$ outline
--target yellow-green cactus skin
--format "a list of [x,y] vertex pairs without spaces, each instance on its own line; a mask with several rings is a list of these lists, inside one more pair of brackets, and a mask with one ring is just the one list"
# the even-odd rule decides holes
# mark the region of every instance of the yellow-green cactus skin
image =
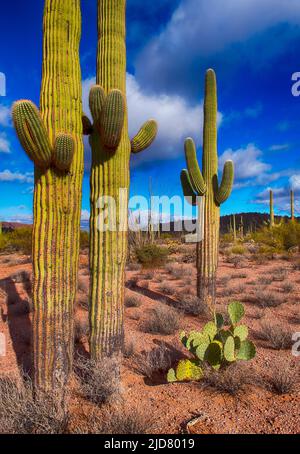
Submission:
[[291,213],[291,221],[293,222],[295,219],[294,201],[294,192],[292,189],[290,192],[290,197]]
[[227,200],[231,193],[234,179],[234,167],[232,161],[227,161],[224,166],[223,176],[220,185],[218,181],[217,125],[217,91],[216,76],[213,70],[209,69],[206,73],[205,88],[204,115],[203,147],[202,166],[202,173],[199,167],[196,152],[196,148],[193,140],[188,138],[185,143],[185,150],[187,169],[182,170],[181,177],[182,185],[185,196],[190,198],[191,203],[196,204],[196,196],[204,197],[203,213],[200,213],[201,219],[203,223],[203,239],[197,243],[197,294],[201,301],[211,308],[215,305],[216,285],[216,274],[218,265],[219,243],[220,215],[220,205]]
[[274,212],[274,197],[273,192],[274,191],[270,190],[270,226],[271,228],[274,227],[275,223]]
[[73,309],[77,286],[80,228],[81,202],[81,191],[83,172],[83,162],[81,76],[79,57],[79,47],[81,31],[81,21],[80,0],[45,0],[43,27],[43,61],[40,110],[30,101],[19,101],[14,105],[13,112],[14,123],[20,142],[35,165],[33,248],[33,303],[34,307],[33,320],[33,349],[34,383],[36,391],[47,392],[58,390],[58,394],[63,395],[72,368],[73,348]]
[[[97,67],[97,84],[91,89],[89,101],[93,124],[83,115],[83,125],[84,133],[89,135],[92,149],[90,241],[90,262],[91,280],[90,303],[90,356],[97,361],[106,356],[119,353],[123,347],[123,323],[125,268],[127,255],[128,195],[130,180],[130,172],[129,168],[131,153],[137,153],[149,146],[155,138],[157,130],[156,123],[152,120],[146,123],[135,138],[131,141],[128,135],[128,125],[126,99],[126,27],[125,22],[126,0],[98,0],[98,44]],[[116,224],[115,228],[106,229],[103,214],[104,209],[98,201],[104,197],[109,197],[116,202],[116,223],[113,222],[114,213],[110,212],[109,217],[112,224]],[[123,197],[118,190],[124,189]]]

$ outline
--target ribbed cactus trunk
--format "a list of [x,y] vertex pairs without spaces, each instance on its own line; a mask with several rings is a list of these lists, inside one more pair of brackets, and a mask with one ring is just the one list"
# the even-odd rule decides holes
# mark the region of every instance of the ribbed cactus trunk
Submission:
[[237,240],[236,224],[236,218],[235,214],[231,217],[233,217],[233,237],[235,243]]
[[[21,101],[14,106],[14,118],[17,131],[26,151],[35,163],[34,215],[33,238],[33,347],[34,383],[36,392],[50,392],[54,390],[63,401],[65,388],[72,368],[73,348],[73,308],[76,294],[79,250],[81,203],[81,189],[83,170],[81,79],[79,56],[79,47],[81,31],[80,0],[45,0],[43,30],[43,64],[40,109],[41,117],[35,107],[29,101]],[[27,139],[36,139],[26,150]],[[40,134],[35,138],[31,132],[36,130]],[[29,135],[27,129],[29,120],[31,121]]]
[[290,192],[290,196],[291,212],[291,221],[293,222],[295,220],[294,205],[294,192],[292,189]]
[[222,181],[220,186],[218,180],[217,126],[217,92],[216,77],[213,70],[208,70],[206,74],[205,87],[204,116],[203,148],[202,165],[202,173],[198,164],[195,145],[192,139],[187,139],[185,143],[185,151],[188,170],[183,170],[181,174],[181,178],[183,189],[185,196],[191,198],[194,205],[196,204],[197,196],[204,197],[204,210],[203,219],[199,219],[203,224],[203,238],[197,245],[197,293],[202,305],[206,304],[209,308],[214,309],[216,293],[216,276],[218,264],[219,248],[220,210],[220,205],[227,200],[230,195],[232,189],[234,174],[234,170],[232,161],[227,161],[224,166]]
[[270,226],[271,228],[274,227],[275,222],[274,215],[274,199],[273,192],[274,191],[270,190]]
[[[129,190],[129,165],[131,150],[127,127],[127,113],[126,111],[121,139],[117,149],[114,153],[102,144],[97,133],[93,133],[92,140],[91,199],[90,242],[91,270],[91,302],[90,311],[91,333],[90,345],[91,357],[97,360],[121,351],[123,344],[123,321],[125,268],[127,255],[127,220],[128,200],[120,198],[120,189]],[[113,89],[119,89],[125,98],[126,94],[126,59],[125,30],[125,0],[99,0],[98,5],[98,31],[97,84],[102,86],[106,95]],[[117,218],[115,231],[105,230],[98,204],[99,198],[106,196],[111,197],[115,202]],[[110,216],[113,223],[114,212],[110,212]]]

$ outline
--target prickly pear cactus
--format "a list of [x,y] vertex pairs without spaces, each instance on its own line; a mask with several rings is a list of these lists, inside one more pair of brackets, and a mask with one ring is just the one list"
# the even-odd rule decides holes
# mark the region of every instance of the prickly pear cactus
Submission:
[[194,358],[180,361],[175,369],[170,369],[167,376],[168,382],[185,381],[195,381],[200,380],[203,376],[203,367],[207,365],[220,373],[225,367],[234,362],[240,360],[248,361],[254,358],[256,354],[256,350],[254,344],[247,339],[248,335],[248,327],[239,323],[243,317],[245,312],[242,304],[238,302],[234,302],[229,305],[227,310],[230,322],[230,326],[226,329],[224,326],[224,319],[222,314],[215,313],[214,317],[214,321],[208,322],[200,332],[193,331],[188,335],[184,332],[181,333],[180,338],[182,343],[190,352]]

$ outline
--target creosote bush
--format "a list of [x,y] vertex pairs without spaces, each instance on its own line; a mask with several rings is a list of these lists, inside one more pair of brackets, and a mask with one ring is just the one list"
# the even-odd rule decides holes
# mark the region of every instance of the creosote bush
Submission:
[[149,318],[144,322],[144,328],[145,332],[156,334],[162,334],[169,335],[173,334],[178,330],[179,326],[179,317],[178,312],[174,309],[166,305],[162,305],[155,308],[149,316]]
[[267,321],[262,321],[260,330],[257,334],[257,337],[262,340],[267,341],[272,348],[276,350],[284,350],[289,349],[293,346],[292,334],[293,334],[289,327],[280,325],[275,322]]
[[28,255],[30,255],[32,251],[32,226],[18,228],[11,232],[0,235],[0,252],[6,252],[10,253],[16,251]]
[[139,262],[145,267],[149,267],[160,266],[164,264],[167,259],[169,252],[167,248],[161,247],[155,244],[148,244],[139,248],[135,251]]
[[245,386],[252,383],[251,376],[251,372],[249,368],[243,364],[237,363],[233,363],[221,373],[210,368],[206,368],[204,371],[203,382],[204,386],[206,386],[215,390],[222,393],[226,393],[234,396],[238,394],[244,390]]
[[142,301],[140,297],[135,295],[126,295],[125,298],[125,306],[129,308],[134,307],[140,307],[142,303]]
[[153,379],[156,374],[166,373],[172,364],[173,358],[173,353],[163,344],[147,352],[144,352],[135,358],[135,364],[138,371],[143,375],[149,378],[149,379]]

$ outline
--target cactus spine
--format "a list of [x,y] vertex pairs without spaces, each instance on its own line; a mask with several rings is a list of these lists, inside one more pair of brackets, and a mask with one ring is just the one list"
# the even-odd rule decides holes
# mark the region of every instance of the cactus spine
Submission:
[[33,303],[34,307],[33,322],[33,347],[34,383],[36,392],[49,392],[55,389],[62,400],[65,387],[72,369],[73,345],[73,306],[77,288],[81,203],[81,185],[83,173],[82,115],[81,92],[81,75],[79,59],[79,45],[81,30],[80,0],[45,0],[43,28],[43,64],[40,106],[40,111],[31,101],[20,101],[14,104],[13,115],[16,130],[21,143],[35,165],[33,246]]
[[218,180],[217,128],[217,92],[216,77],[214,71],[210,69],[206,72],[205,88],[204,119],[202,171],[201,173],[197,160],[195,144],[191,138],[187,139],[185,143],[185,151],[188,170],[183,170],[181,174],[181,178],[184,194],[192,198],[192,203],[196,204],[196,196],[204,196],[203,219],[203,240],[197,243],[197,292],[199,299],[210,307],[214,305],[215,301],[216,287],[216,275],[218,263],[219,241],[220,213],[220,205],[227,200],[230,195],[233,186],[234,172],[233,162],[228,160],[225,164],[222,181],[220,186]]
[[[93,126],[84,115],[83,121],[85,134],[90,134],[90,141],[92,148],[91,191],[90,248],[91,287],[90,316],[90,350],[92,358],[97,361],[106,356],[120,352],[123,346],[123,318],[125,267],[127,255],[128,193],[130,180],[129,165],[131,152],[136,153],[141,151],[152,143],[156,136],[157,126],[152,119],[143,126],[136,137],[131,142],[128,136],[126,98],[126,69],[125,18],[126,0],[98,0],[98,45],[97,68],[97,85],[90,90],[90,107],[93,118]],[[109,197],[115,201],[116,221],[114,228],[106,228],[98,200],[102,197]],[[126,189],[122,196],[119,189]],[[113,217],[114,213],[110,211],[109,215]]]
[[274,199],[273,192],[274,191],[270,190],[270,227],[273,228],[275,223],[274,218]]
[[294,192],[292,189],[290,192],[290,196],[291,212],[291,221],[293,222],[295,220],[294,209]]

